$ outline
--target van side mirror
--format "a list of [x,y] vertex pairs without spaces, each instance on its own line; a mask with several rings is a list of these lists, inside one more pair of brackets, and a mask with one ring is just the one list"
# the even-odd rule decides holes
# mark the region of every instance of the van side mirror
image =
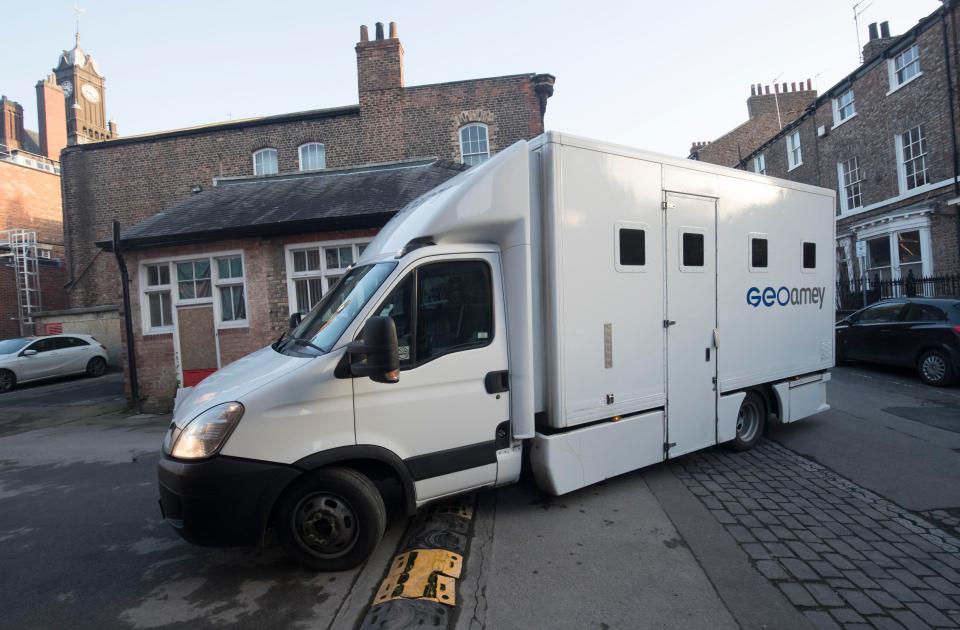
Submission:
[[289,325],[289,329],[292,330],[300,324],[302,320],[302,313],[298,312],[293,312],[289,317],[288,323]]
[[393,319],[387,316],[375,316],[368,319],[362,331],[361,338],[347,345],[347,350],[350,354],[350,371],[353,377],[369,376],[373,381],[381,383],[396,383],[399,379],[399,354],[396,327]]

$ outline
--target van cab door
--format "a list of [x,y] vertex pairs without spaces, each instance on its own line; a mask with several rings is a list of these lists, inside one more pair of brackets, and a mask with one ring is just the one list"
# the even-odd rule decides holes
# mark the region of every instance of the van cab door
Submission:
[[497,476],[497,427],[509,420],[509,393],[506,388],[507,341],[498,255],[494,254],[467,254],[451,257],[423,259],[402,275],[384,300],[372,311],[371,316],[390,316],[396,323],[401,371],[398,383],[378,383],[368,378],[354,378],[355,416],[357,443],[377,445],[389,449],[403,459],[414,479],[418,501],[494,483]]

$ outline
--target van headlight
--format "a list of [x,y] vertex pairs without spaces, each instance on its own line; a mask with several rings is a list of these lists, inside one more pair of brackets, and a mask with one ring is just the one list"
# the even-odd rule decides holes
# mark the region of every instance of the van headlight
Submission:
[[212,407],[197,416],[180,430],[172,422],[164,441],[164,450],[175,458],[182,459],[199,459],[213,456],[218,452],[244,413],[244,406],[238,402],[229,402]]

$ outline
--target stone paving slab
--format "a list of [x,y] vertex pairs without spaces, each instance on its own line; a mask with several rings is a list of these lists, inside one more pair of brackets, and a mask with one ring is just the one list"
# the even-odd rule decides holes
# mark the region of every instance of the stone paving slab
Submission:
[[750,558],[755,568],[771,581],[817,628],[960,628],[960,540],[949,525],[952,514],[945,511],[930,518],[913,513],[807,459],[771,441],[764,440],[750,452],[734,453],[718,448],[686,456],[673,462],[672,470],[704,504]]

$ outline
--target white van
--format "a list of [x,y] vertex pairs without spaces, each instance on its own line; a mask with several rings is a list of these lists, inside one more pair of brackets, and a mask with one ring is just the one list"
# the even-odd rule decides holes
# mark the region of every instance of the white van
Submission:
[[825,391],[834,355],[834,192],[827,190],[551,132],[530,141],[517,143],[412,202],[388,223],[345,277],[283,339],[210,375],[179,402],[164,442],[159,474],[163,516],[188,540],[203,544],[257,544],[271,525],[289,554],[314,570],[338,570],[359,564],[379,541],[385,528],[385,508],[375,480],[394,478],[403,486],[408,512],[439,498],[518,480],[525,443],[536,480],[547,493],[562,494],[626,472],[716,444],[747,450],[759,440],[768,417],[786,423],[827,409]]

